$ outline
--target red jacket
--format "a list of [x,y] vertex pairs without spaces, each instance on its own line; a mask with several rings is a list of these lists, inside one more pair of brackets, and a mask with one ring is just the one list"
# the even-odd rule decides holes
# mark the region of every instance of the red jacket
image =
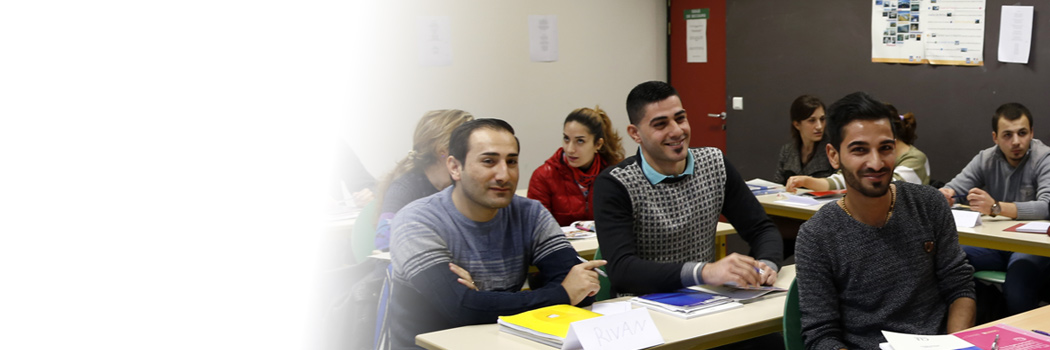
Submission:
[[571,167],[563,161],[563,151],[560,147],[553,155],[534,171],[529,183],[527,197],[538,200],[546,207],[561,226],[569,226],[573,221],[593,220],[593,181],[585,188],[588,195],[584,196],[584,191],[574,180]]

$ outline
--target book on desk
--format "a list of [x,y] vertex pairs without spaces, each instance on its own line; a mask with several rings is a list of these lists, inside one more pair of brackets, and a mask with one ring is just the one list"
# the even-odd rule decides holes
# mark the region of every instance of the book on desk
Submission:
[[632,298],[631,302],[637,305],[646,307],[651,310],[687,319],[736,308],[744,305],[731,298],[721,295],[685,288],[674,292],[668,293],[653,293]]
[[509,316],[500,316],[498,320],[499,330],[560,349],[569,331],[571,323],[601,316],[601,314],[570,305],[561,304],[536,309]]

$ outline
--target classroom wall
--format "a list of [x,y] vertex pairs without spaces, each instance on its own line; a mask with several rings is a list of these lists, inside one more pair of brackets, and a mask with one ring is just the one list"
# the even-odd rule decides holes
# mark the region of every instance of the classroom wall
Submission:
[[[892,103],[902,112],[915,112],[918,123],[916,146],[928,155],[932,169],[930,177],[947,182],[965,166],[979,150],[992,146],[990,118],[1000,104],[1017,101],[1027,106],[1034,116],[1035,137],[1050,142],[1050,99],[1046,98],[1050,72],[1040,70],[1050,61],[1050,28],[1047,24],[1050,2],[987,0],[983,67],[912,65],[871,63],[870,1],[780,1],[728,0],[727,36],[727,97],[744,96],[744,111],[728,111],[727,154],[745,178],[771,178],[775,170],[779,147],[791,141],[788,109],[792,101],[801,94],[815,94],[828,105],[849,93],[863,90],[878,99]],[[1033,43],[1029,65],[997,63],[1001,5],[1035,5]]]
[[[475,116],[501,118],[513,125],[522,144],[518,188],[527,188],[531,173],[561,145],[562,121],[575,108],[600,106],[607,111],[624,140],[627,155],[634,154],[637,146],[626,135],[627,118],[624,103],[627,94],[634,85],[649,80],[663,80],[666,76],[666,3],[661,1],[623,1],[613,3],[595,0],[575,1],[375,1],[360,4],[353,44],[360,56],[355,58],[349,115],[335,132],[353,147],[370,173],[377,178],[386,173],[410,150],[412,132],[419,117],[429,110],[453,108],[466,110]],[[442,67],[422,66],[418,63],[416,19],[420,16],[450,16],[453,65]],[[543,63],[529,61],[527,18],[531,15],[557,15],[560,57],[557,62]]]

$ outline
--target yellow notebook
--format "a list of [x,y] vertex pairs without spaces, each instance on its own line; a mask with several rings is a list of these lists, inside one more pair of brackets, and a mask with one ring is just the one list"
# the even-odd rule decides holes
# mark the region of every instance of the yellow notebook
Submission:
[[509,324],[538,332],[555,336],[564,339],[567,335],[572,322],[598,317],[603,315],[594,312],[573,306],[564,304],[545,307],[525,312],[510,316],[503,316],[499,317],[499,324]]

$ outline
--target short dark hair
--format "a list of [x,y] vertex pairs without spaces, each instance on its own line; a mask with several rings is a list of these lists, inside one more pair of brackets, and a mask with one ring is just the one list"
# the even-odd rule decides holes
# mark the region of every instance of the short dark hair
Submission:
[[[507,131],[514,136],[514,129],[510,124],[500,119],[490,118],[484,118],[470,121],[464,123],[455,128],[451,134],[449,146],[449,154],[459,161],[463,163],[469,150],[469,140],[474,131],[478,129],[485,128],[498,131]],[[515,135],[515,141],[520,152],[520,142]]]
[[993,130],[997,135],[998,129],[998,121],[1003,117],[1009,121],[1014,121],[1019,119],[1023,116],[1027,116],[1030,132],[1034,123],[1031,112],[1023,105],[1019,103],[1007,103],[1000,106],[996,111],[991,120]]
[[635,86],[630,92],[627,98],[626,104],[628,117],[631,124],[636,125],[644,119],[646,106],[652,103],[662,101],[672,96],[678,96],[677,92],[670,84],[660,81],[648,81]]
[[[885,118],[889,123],[895,139],[897,135],[897,130],[893,127],[891,116],[891,112],[886,105],[863,92],[856,92],[846,96],[832,104],[828,109],[826,133],[829,138],[830,144],[837,150],[839,149],[844,137],[843,128],[850,123],[856,120],[876,120]],[[899,117],[893,114],[892,117]]]

